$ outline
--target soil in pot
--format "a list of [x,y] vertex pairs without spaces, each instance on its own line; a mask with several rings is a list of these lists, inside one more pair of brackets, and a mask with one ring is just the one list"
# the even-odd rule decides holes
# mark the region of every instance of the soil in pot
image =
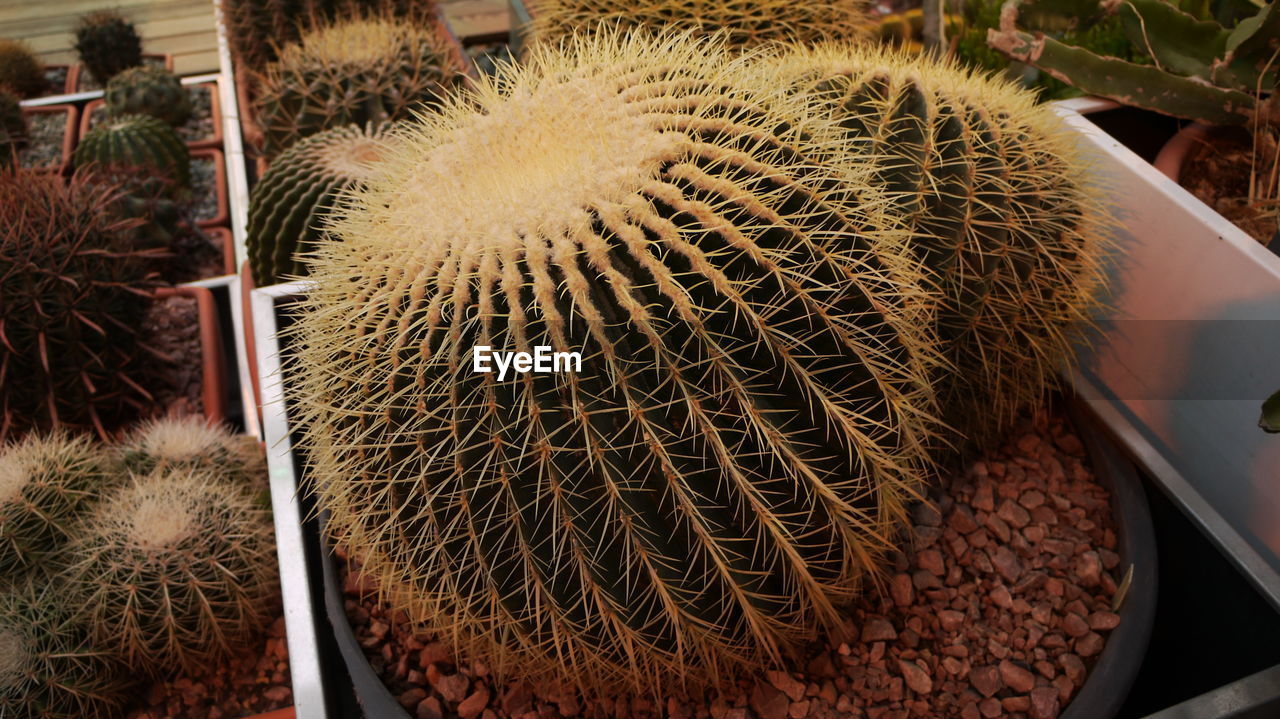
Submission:
[[198,301],[195,297],[173,296],[154,301],[143,320],[141,341],[171,360],[158,362],[156,373],[147,389],[157,398],[156,406],[161,414],[197,415],[203,413],[203,363],[200,335]]
[[[1269,195],[1272,200],[1258,199],[1250,200],[1251,176],[1256,176],[1255,182],[1275,182],[1271,166],[1278,161],[1276,138],[1273,134],[1263,133],[1258,137],[1261,144],[1255,157],[1254,137],[1243,128],[1216,128],[1207,135],[1207,141],[1199,144],[1193,149],[1182,169],[1179,182],[1206,204],[1261,243],[1270,244],[1277,233],[1280,205],[1274,184]],[[1255,188],[1255,198],[1269,196],[1260,188]]]
[[62,164],[65,135],[70,115],[65,112],[51,113],[27,113],[28,137],[25,144],[18,152],[19,163],[22,167],[31,169],[42,168],[56,168]]
[[172,240],[169,248],[171,256],[165,269],[165,280],[174,285],[224,275],[222,237],[220,233],[209,233],[197,227],[192,223],[184,223]]
[[529,719],[602,715],[631,718],[792,719],[862,716],[877,719],[917,717],[1025,717],[1051,719],[1059,715],[1082,686],[1119,617],[1112,608],[1121,568],[1107,491],[1092,477],[1081,442],[1062,413],[1042,414],[1013,433],[1008,443],[939,482],[928,503],[913,510],[910,549],[898,555],[883,594],[872,591],[847,611],[847,641],[816,642],[785,670],[741,681],[732,689],[691,698],[678,696],[585,702],[571,692],[498,681],[478,662],[460,661],[432,637],[416,637],[370,595],[372,587],[349,558],[344,573],[345,609],[368,661],[411,716],[432,719],[456,715],[466,719]]
[[[211,94],[211,87],[206,84],[186,86],[186,91],[191,100],[192,114],[188,121],[175,129],[183,141],[189,143],[208,140],[214,137],[214,121]],[[99,103],[93,106],[89,114],[88,127],[90,130],[107,117],[107,109],[105,104]]]
[[208,156],[192,156],[191,161],[192,202],[191,209],[193,219],[198,222],[212,219],[217,217],[219,211],[218,198],[218,178],[215,158]]

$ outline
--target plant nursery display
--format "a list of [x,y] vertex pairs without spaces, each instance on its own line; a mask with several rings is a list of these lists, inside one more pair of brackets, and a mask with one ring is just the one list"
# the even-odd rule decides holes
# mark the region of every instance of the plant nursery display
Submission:
[[123,71],[113,77],[107,84],[104,95],[107,111],[113,117],[135,114],[151,115],[164,121],[176,128],[184,124],[192,113],[191,100],[177,77],[166,69],[143,66],[138,66]]
[[99,84],[105,84],[117,74],[126,69],[143,64],[141,40],[133,25],[115,10],[102,10],[84,16],[75,30],[75,47],[83,66]]
[[267,285],[305,274],[305,267],[300,257],[313,249],[324,236],[321,226],[328,215],[336,209],[338,198],[368,178],[378,160],[389,153],[390,125],[363,127],[349,125],[328,130],[299,141],[277,158],[252,191],[249,210],[247,252],[256,285]]

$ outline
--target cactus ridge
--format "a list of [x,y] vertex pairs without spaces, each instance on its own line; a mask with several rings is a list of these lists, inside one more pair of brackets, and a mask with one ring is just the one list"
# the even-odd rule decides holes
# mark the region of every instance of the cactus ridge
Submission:
[[146,66],[140,66],[122,71],[107,83],[104,96],[109,115],[115,117],[134,114],[146,114],[160,119],[175,127],[182,125],[190,116],[192,112],[190,97],[177,76],[165,69]]
[[272,164],[254,189],[250,204],[247,241],[250,264],[256,284],[267,285],[305,274],[305,267],[295,255],[309,251],[323,236],[321,225],[340,195],[371,175],[373,164],[385,151],[387,125],[377,127],[346,126],[332,129],[304,139],[288,149]]
[[941,298],[937,321],[950,365],[941,386],[944,417],[980,443],[998,439],[1021,410],[1043,400],[1088,327],[1102,292],[1102,267],[1112,220],[1101,201],[1102,190],[1089,175],[1060,119],[1012,81],[979,75],[950,63],[875,47],[829,45],[789,51],[765,63],[791,86],[825,104],[845,129],[851,154],[872,159],[878,168],[875,181],[891,198],[895,212],[906,218],[914,235],[912,246],[925,267],[927,281]]
[[188,149],[176,131],[163,120],[149,115],[135,114],[110,118],[97,126],[81,139],[73,154],[73,161],[77,168],[93,167],[97,173],[128,175],[141,171],[166,181],[168,189],[178,194],[190,188],[190,162]]
[[67,574],[71,592],[82,609],[81,618],[92,629],[97,645],[116,651],[130,666],[156,677],[177,669],[193,672],[245,650],[270,619],[270,601],[277,591],[276,562],[268,510],[255,505],[245,491],[208,470],[161,470],[144,476],[133,475],[131,483],[103,501],[81,528],[77,541],[68,550],[71,559]]
[[[834,204],[846,175],[824,164],[837,135],[785,93],[744,83],[741,68],[716,46],[680,37],[653,39],[604,35],[563,50],[546,49],[401,132],[378,177],[351,193],[329,228],[338,241],[322,243],[308,260],[313,279],[291,336],[292,398],[302,412],[310,481],[337,541],[354,549],[395,607],[500,670],[533,677],[572,676],[588,692],[716,680],[769,658],[837,623],[835,606],[876,574],[915,489],[930,423],[926,341],[906,328],[896,308],[918,302],[882,263],[903,239],[874,196],[842,213]],[[470,371],[475,345],[529,351],[537,344],[582,354],[581,372],[507,378]]]

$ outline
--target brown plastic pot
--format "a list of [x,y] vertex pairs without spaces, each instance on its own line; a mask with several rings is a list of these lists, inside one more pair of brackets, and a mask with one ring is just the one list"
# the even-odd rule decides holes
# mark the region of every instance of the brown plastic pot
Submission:
[[295,719],[296,716],[294,707],[285,708],[262,714],[247,717],[246,719]]
[[216,177],[215,183],[217,195],[217,211],[213,217],[197,221],[197,225],[202,228],[210,228],[227,225],[229,216],[228,195],[225,160],[222,152],[215,148],[207,148],[194,150],[190,153],[192,161],[198,158],[212,158],[214,164]]
[[1206,142],[1214,127],[1200,123],[1193,123],[1184,127],[1169,140],[1161,149],[1153,163],[1157,170],[1174,181],[1179,181],[1180,176],[1187,163],[1193,155],[1193,151]]
[[202,362],[202,400],[206,419],[215,424],[221,424],[225,418],[224,400],[225,396],[223,358],[216,305],[211,290],[202,287],[181,286],[170,288],[158,288],[154,294],[159,299],[175,296],[191,297],[197,301]]
[[[67,93],[80,92],[80,82],[82,77],[88,77],[83,65],[79,62],[70,67],[67,77]],[[174,66],[173,55],[166,53],[143,53],[142,58],[163,58],[165,69],[172,72]]]
[[[191,150],[211,148],[221,148],[223,140],[220,105],[216,83],[210,82],[189,87],[208,87],[210,92],[213,123],[213,134],[205,139],[186,141],[187,147]],[[83,138],[92,130],[94,112],[105,105],[105,99],[99,98],[90,101],[84,108],[79,124],[79,137]]]
[[72,155],[77,139],[78,126],[77,119],[77,109],[74,105],[66,104],[51,105],[30,107],[23,107],[22,112],[27,115],[64,113],[68,116],[63,140],[61,162],[57,165],[35,168],[38,172],[63,175],[67,174],[71,166]]
[[248,365],[254,403],[253,412],[259,412],[262,402],[256,355],[256,346],[253,319],[251,292],[256,288],[248,261],[241,263],[240,274],[241,305],[244,309],[242,320],[246,361]]

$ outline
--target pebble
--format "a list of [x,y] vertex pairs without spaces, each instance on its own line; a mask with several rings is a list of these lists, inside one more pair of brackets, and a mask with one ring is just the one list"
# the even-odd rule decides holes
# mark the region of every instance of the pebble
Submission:
[[898,635],[892,623],[882,617],[872,617],[862,627],[860,638],[861,642],[866,643],[885,641],[890,641],[896,639]]
[[1035,685],[1035,679],[1033,674],[1025,668],[1005,659],[999,663],[999,672],[1001,679],[1006,686],[1018,693],[1028,693]]
[[928,672],[916,663],[911,661],[899,660],[899,668],[908,687],[918,694],[930,694],[933,690],[933,682]]

